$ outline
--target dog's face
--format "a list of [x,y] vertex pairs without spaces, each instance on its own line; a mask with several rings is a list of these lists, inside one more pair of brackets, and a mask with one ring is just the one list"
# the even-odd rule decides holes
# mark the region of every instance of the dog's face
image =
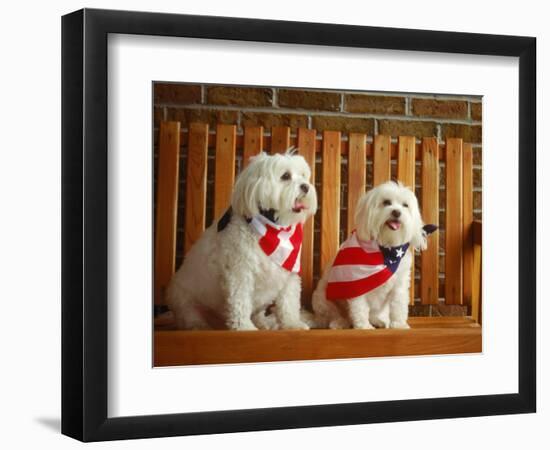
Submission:
[[387,247],[392,247],[409,243],[417,249],[422,250],[426,248],[426,239],[417,199],[412,190],[396,182],[386,182],[372,189],[359,200],[356,216],[356,224],[358,237],[363,240],[374,239],[381,245]]
[[317,200],[315,188],[310,182],[311,171],[305,159],[301,156],[288,152],[284,154],[269,155],[262,153],[250,159],[250,163],[241,173],[236,181],[232,199],[232,207],[236,213],[246,217],[252,217],[261,213],[259,211],[270,211],[278,224],[284,226],[305,222],[308,216],[315,214],[317,207]]

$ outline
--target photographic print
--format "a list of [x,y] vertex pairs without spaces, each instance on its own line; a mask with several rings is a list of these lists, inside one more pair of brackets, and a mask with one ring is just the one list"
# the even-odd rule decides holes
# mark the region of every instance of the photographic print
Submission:
[[536,411],[536,232],[536,94],[536,40],[531,37],[157,13],[84,9],[64,16],[62,23],[62,288],[62,433],[80,440],[91,441],[523,413]]
[[154,81],[152,85],[152,111],[154,174],[154,366],[165,366],[375,357],[481,352],[482,337],[481,292],[482,150],[482,97],[462,94],[387,92]]

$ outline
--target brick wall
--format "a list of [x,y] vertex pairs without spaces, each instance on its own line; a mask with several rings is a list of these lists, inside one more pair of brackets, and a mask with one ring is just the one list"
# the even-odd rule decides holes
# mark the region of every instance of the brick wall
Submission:
[[[272,126],[289,126],[293,135],[299,127],[312,128],[320,132],[324,130],[341,130],[345,141],[349,132],[367,132],[370,143],[374,134],[401,135],[413,135],[418,138],[436,136],[442,144],[446,137],[460,137],[473,144],[474,158],[474,216],[481,220],[482,174],[481,164],[482,156],[482,109],[481,98],[456,95],[415,94],[299,89],[264,87],[252,87],[188,84],[154,83],[154,125],[156,129],[160,120],[180,120],[183,130],[193,121],[207,122],[213,130],[218,123],[236,124],[240,134],[245,126],[262,125],[267,136]],[[444,195],[443,189],[440,194],[440,261],[442,287],[444,278],[444,230],[445,226]],[[342,158],[342,181],[346,180],[347,160]],[[372,165],[368,164],[367,183],[370,188],[372,177]],[[212,219],[211,204],[207,212],[207,225]],[[342,214],[341,230],[345,229],[346,214]],[[179,199],[185,198],[183,181]],[[209,184],[213,184],[213,172],[209,171]],[[183,224],[178,230],[179,240],[183,235]],[[316,237],[319,237],[319,224],[316,220]],[[240,170],[241,161],[238,157],[236,171]],[[444,187],[444,170],[440,170],[443,178],[440,186]],[[342,185],[342,196],[346,196],[346,186]],[[178,252],[177,260],[178,266],[183,255]],[[179,217],[184,217],[182,203]],[[392,166],[392,175],[395,176],[395,162]],[[185,150],[181,161],[185,166]],[[420,179],[419,166],[416,180]],[[344,197],[341,205],[346,204]],[[208,156],[213,159],[213,153]]]

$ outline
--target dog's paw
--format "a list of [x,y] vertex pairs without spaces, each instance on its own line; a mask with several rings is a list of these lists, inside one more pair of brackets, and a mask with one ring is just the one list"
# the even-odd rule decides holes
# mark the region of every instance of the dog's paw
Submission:
[[379,318],[374,318],[370,319],[370,321],[373,326],[377,328],[386,328],[388,327],[388,323],[385,321]]
[[261,312],[252,317],[252,321],[257,328],[261,330],[276,330],[280,328],[278,320],[274,314],[267,315],[263,312]]
[[350,326],[349,321],[344,318],[340,317],[331,321],[329,324],[329,328],[332,329],[345,329],[350,328]]
[[291,330],[308,330],[310,329],[309,325],[301,321],[294,321],[296,322],[292,322],[284,324],[283,324],[282,328],[284,329]]
[[247,321],[231,322],[227,324],[227,325],[230,330],[241,331],[249,331],[258,330],[258,329],[251,320]]
[[410,329],[410,326],[405,322],[400,322],[392,321],[390,324],[390,328],[395,329]]
[[354,329],[369,330],[374,330],[375,328],[373,325],[368,322],[362,322],[360,323],[355,323],[353,326]]

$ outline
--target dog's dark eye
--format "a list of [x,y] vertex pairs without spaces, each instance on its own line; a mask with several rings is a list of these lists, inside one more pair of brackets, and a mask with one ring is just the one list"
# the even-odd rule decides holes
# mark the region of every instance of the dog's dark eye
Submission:
[[286,172],[281,176],[281,180],[286,181],[290,180],[291,179],[291,175],[290,172]]
[[383,206],[389,206],[391,205],[391,201],[389,200],[384,200],[383,202]]
[[409,204],[408,206],[408,203],[403,203],[403,207],[408,208]]

